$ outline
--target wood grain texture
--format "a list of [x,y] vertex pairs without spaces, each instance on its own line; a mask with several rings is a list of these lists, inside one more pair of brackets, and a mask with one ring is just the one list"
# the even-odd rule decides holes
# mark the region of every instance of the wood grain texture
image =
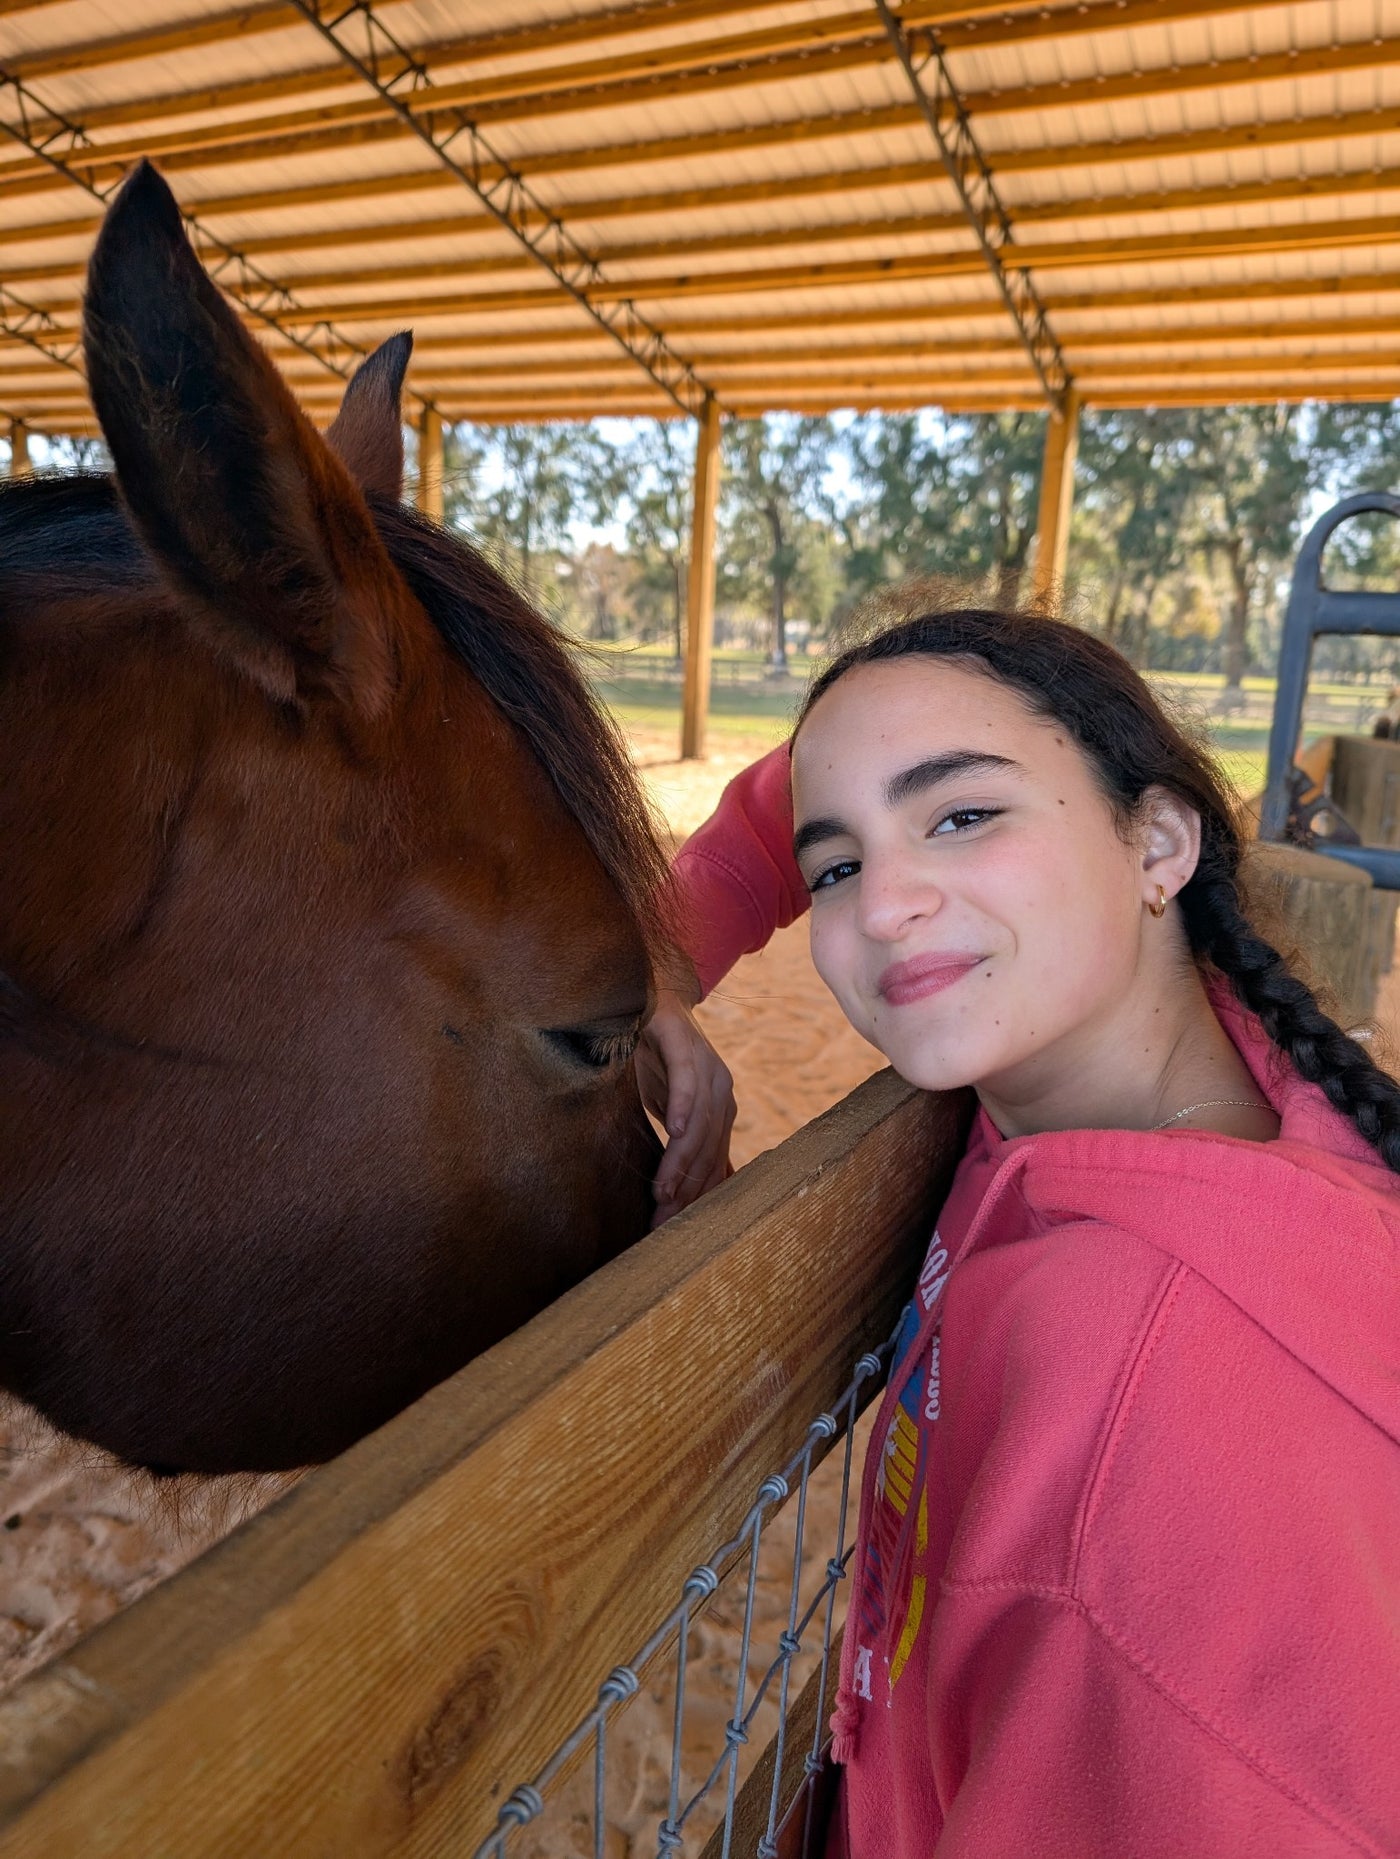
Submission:
[[1245,877],[1251,898],[1260,900],[1265,927],[1274,930],[1287,955],[1290,942],[1302,954],[1313,975],[1331,991],[1349,1023],[1365,1019],[1372,1013],[1381,971],[1372,916],[1373,890],[1369,876],[1356,868],[1297,847],[1265,843],[1250,848]]
[[845,1383],[855,1354],[886,1333],[908,1288],[964,1138],[967,1102],[926,1098],[885,1073],[599,1274],[103,1629],[0,1703],[0,1859],[275,1855],[279,1857],[470,1853],[511,1788],[529,1777],[591,1703],[599,1681],[672,1605],[686,1572],[734,1530],[763,1475],[782,1462]]
[[1344,736],[1337,738],[1334,763],[1331,772],[1331,796],[1360,835],[1363,844],[1393,848],[1400,846],[1400,741]]

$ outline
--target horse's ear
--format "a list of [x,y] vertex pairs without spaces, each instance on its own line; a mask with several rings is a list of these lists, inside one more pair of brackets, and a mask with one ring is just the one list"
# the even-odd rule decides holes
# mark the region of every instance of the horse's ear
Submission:
[[338,414],[324,435],[365,491],[396,502],[402,497],[404,462],[401,395],[414,340],[410,332],[400,332],[380,345],[357,370],[347,388]]
[[327,696],[367,717],[383,712],[396,681],[392,620],[405,595],[352,476],[303,415],[270,361],[204,271],[191,248],[174,195],[152,166],[143,161],[122,186],[102,225],[89,268],[83,331],[90,391],[132,519],[167,576],[199,604],[221,646],[277,698]]

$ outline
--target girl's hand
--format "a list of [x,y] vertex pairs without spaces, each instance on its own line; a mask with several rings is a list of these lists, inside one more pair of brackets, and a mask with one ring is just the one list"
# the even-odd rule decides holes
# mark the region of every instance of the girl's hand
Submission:
[[656,1206],[653,1229],[733,1173],[729,1160],[729,1140],[736,1112],[731,1074],[699,1026],[684,995],[674,987],[662,987],[655,1012],[642,1035],[635,1064],[644,1104],[664,1125],[669,1139],[654,1183]]

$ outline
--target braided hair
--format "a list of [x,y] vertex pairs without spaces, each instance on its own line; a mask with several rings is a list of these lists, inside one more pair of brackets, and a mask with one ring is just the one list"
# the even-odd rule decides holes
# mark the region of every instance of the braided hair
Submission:
[[1201,848],[1196,870],[1177,898],[1191,950],[1200,965],[1217,971],[1303,1078],[1319,1086],[1393,1170],[1400,1173],[1400,1088],[1324,1010],[1313,991],[1252,921],[1240,887],[1246,843],[1237,804],[1208,753],[1166,714],[1143,679],[1115,649],[1076,626],[1035,613],[965,608],[923,611],[917,586],[898,597],[907,616],[883,625],[844,650],[809,687],[797,727],[828,688],[852,668],[912,654],[975,661],[993,678],[1017,691],[1032,711],[1065,727],[1081,747],[1121,826],[1131,825],[1149,788],[1165,789],[1194,810],[1201,820]]

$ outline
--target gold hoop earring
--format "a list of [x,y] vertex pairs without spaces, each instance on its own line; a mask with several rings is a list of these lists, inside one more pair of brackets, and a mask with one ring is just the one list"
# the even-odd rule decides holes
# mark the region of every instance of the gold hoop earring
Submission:
[[1159,882],[1157,886],[1158,900],[1155,904],[1148,902],[1147,907],[1151,916],[1155,919],[1161,919],[1165,914],[1167,903],[1167,895],[1163,886]]

